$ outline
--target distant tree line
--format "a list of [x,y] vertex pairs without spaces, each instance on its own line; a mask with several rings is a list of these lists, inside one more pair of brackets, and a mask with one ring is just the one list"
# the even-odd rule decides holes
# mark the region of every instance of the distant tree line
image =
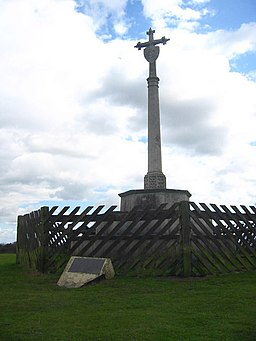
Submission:
[[0,243],[0,253],[16,253],[16,242],[12,242],[14,243],[8,243],[6,244]]

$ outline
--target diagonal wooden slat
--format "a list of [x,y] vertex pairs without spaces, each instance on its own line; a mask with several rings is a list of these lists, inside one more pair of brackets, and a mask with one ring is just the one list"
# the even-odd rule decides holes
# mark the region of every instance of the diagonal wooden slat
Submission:
[[202,238],[196,238],[196,236],[192,236],[191,240],[192,240],[194,248],[196,246],[206,261],[208,261],[212,269],[216,272],[225,274],[224,273],[230,272],[230,270],[226,268],[226,267],[220,259],[216,257],[216,255],[212,250],[205,247],[205,244]]
[[97,221],[94,225],[92,229],[84,234],[84,238],[80,240],[71,248],[70,253],[74,252],[77,248],[78,247],[86,240],[86,236],[95,231],[98,226],[105,221],[106,221],[106,223],[104,227],[83,247],[79,254],[82,255],[97,241],[98,237],[104,233],[104,230],[109,228],[113,222],[114,221],[114,217],[111,215],[114,210],[117,207],[115,206],[111,206],[104,214],[104,215],[102,218],[102,220]]
[[170,230],[170,228],[177,219],[178,218],[177,213],[175,217],[173,215],[177,206],[176,204],[175,206],[173,206],[168,210],[169,220],[170,221],[166,222],[165,226],[162,226],[161,229],[155,237],[150,244],[143,247],[143,245],[146,239],[148,239],[148,236],[154,234],[155,230],[159,228],[163,223],[166,219],[166,216],[163,217],[156,221],[156,223],[151,226],[150,230],[146,233],[142,235],[141,239],[136,242],[131,249],[127,252],[126,259],[132,259],[132,255],[133,255],[136,249],[139,249],[142,256],[146,251],[146,249],[148,249],[152,247],[157,239],[159,239],[159,235],[164,235],[169,228]]
[[[256,224],[256,213],[251,213],[249,209],[244,205],[240,205],[240,206],[245,213],[247,215],[242,215],[242,214],[238,208],[236,206],[232,205],[230,206],[235,212],[239,212],[239,215],[244,217],[243,221],[244,220],[248,221],[249,220],[253,221],[254,224]],[[250,206],[251,209],[254,206]]]
[[[173,240],[169,241],[169,240],[162,244],[162,248],[161,253],[156,254],[156,257],[159,256],[159,258],[157,261],[157,267],[164,270],[167,274],[172,275],[179,275],[183,276],[183,262],[181,248],[176,246],[178,246],[177,241],[177,236],[174,236]],[[161,256],[164,250],[171,251],[169,255],[161,259]],[[147,262],[147,266],[151,266],[151,262]]]
[[[145,221],[143,220],[147,218],[148,216],[148,210],[140,210],[136,207],[130,212],[129,212],[127,216],[123,218],[123,220],[113,229],[109,235],[109,237],[111,237],[117,233],[119,233],[120,228],[122,231],[121,236],[118,236],[118,239],[111,244],[104,252],[105,257],[112,250],[119,244],[121,249],[124,250],[130,243],[129,241],[124,243],[125,244],[120,243],[120,241],[126,233],[128,236],[132,231],[133,229],[140,221],[144,221],[143,224],[139,227],[141,232],[148,223],[146,219]],[[165,205],[162,205],[156,210],[155,215],[156,216],[161,210]],[[120,252],[118,248],[115,252],[116,253]],[[97,251],[101,245],[102,247],[102,244],[97,248]],[[107,240],[104,240],[104,245],[106,241]]]
[[[210,260],[215,259],[216,265],[217,267],[217,265],[223,269],[221,272],[223,273],[228,272],[234,271],[238,269],[238,266],[232,261],[231,257],[227,257],[227,252],[223,252],[223,247],[219,241],[218,246],[217,248],[216,241],[216,239],[213,243],[212,239],[207,236],[199,235],[196,234],[191,236],[192,245],[191,248],[193,248],[193,243],[195,243],[199,249],[203,249],[203,251],[202,251],[206,257],[209,256]],[[195,229],[192,230],[195,231]]]
[[254,213],[256,214],[256,207],[254,206],[249,206]]
[[[204,275],[207,274],[215,275],[216,273],[216,269],[212,267],[211,263],[209,263],[208,259],[205,258],[202,254],[202,253],[197,251],[196,248],[192,248],[191,250],[192,254],[195,258],[196,260],[200,262],[201,266],[203,266],[203,273],[202,270],[199,270],[200,274]],[[195,259],[193,262],[193,268],[194,266],[198,267],[198,264],[194,265],[195,263]]]
[[[176,242],[177,238],[176,237],[179,227],[178,225],[169,235],[165,235],[165,230],[168,230],[172,225],[174,220],[168,222],[161,232],[161,236],[166,238],[161,239],[156,235],[151,239],[144,239],[144,243],[140,246],[140,255],[135,259],[131,256],[126,256],[123,261],[124,262],[119,263],[119,267],[125,266],[126,272],[128,272],[139,264],[143,264],[146,266],[150,265],[154,261],[168,251],[167,245],[172,241]],[[166,259],[163,259],[162,262],[159,262],[159,267],[164,263]],[[155,245],[158,241],[158,246],[156,247]]]
[[[74,252],[74,248],[70,247],[70,243],[68,244],[69,248],[67,248],[67,243],[62,244],[64,245],[58,245],[57,250],[56,249],[54,253],[50,258],[49,265],[50,267],[59,256],[60,254],[65,253],[67,256],[70,255]],[[97,207],[91,215],[91,219],[93,219],[93,221],[98,214],[104,207],[104,205],[101,205]],[[116,207],[117,206],[112,206],[105,212],[105,216],[106,216],[112,212]],[[82,243],[83,241],[84,240],[80,240],[79,243]],[[63,263],[60,263],[60,267],[62,264]],[[91,207],[88,207],[88,211],[89,209]],[[55,241],[55,245],[56,243],[58,241]]]
[[[169,214],[170,210],[164,210],[165,204],[163,204],[156,209],[153,216],[149,217],[146,213],[143,219],[143,224],[139,226],[139,230],[134,233],[130,235],[131,240],[133,236],[140,235],[140,242],[143,242],[143,240],[148,238],[148,236],[154,233],[160,226],[163,221],[168,217],[166,213],[167,211],[169,216]],[[128,240],[127,245],[130,244]],[[124,247],[125,249],[125,244]]]
[[[58,257],[58,254],[65,252],[68,255],[72,255],[73,249],[70,245],[71,241],[70,242],[68,246],[70,247],[67,250],[67,246],[66,244],[60,245],[58,247],[58,252],[55,251],[55,255],[53,256],[53,260],[54,262],[54,258]],[[95,209],[91,216],[93,220],[95,218],[100,211],[104,208],[104,205],[102,205]],[[116,207],[117,206],[112,206],[107,210],[106,215],[112,212]],[[82,240],[79,241],[82,243]]]
[[[240,247],[236,241],[236,240],[233,235],[231,235],[227,228],[228,225],[228,227],[228,228],[233,227],[226,213],[224,214],[220,211],[216,205],[212,204],[210,205],[214,208],[215,208],[216,212],[214,220],[215,220],[219,227],[220,228],[215,228],[216,235],[220,238],[230,252],[234,254],[234,249],[233,251],[231,246],[231,249],[229,243],[232,242],[236,249]],[[249,270],[252,267],[248,266],[248,262],[239,255],[236,250],[236,253],[234,257],[234,259],[238,259],[240,263],[242,263],[243,266]],[[226,243],[225,240],[219,231],[219,229],[220,229],[226,233],[227,236]],[[209,212],[210,210],[206,205],[201,203],[202,207],[207,211],[208,211],[210,218],[210,214]],[[222,222],[224,220],[227,225],[226,227]],[[216,216],[217,217],[219,218],[217,220]]]
[[217,271],[224,274],[230,272],[232,269],[234,272],[234,268],[230,269],[225,262],[224,258],[223,258],[218,254],[218,250],[215,250],[215,253],[211,246],[208,242],[206,237],[201,236],[199,237],[195,235],[191,235],[191,240],[194,248],[194,246],[196,246],[198,250],[204,257],[204,258],[208,260],[212,267],[217,269]]
[[[192,231],[199,237],[203,239],[205,243],[207,248],[211,249],[216,248],[216,258],[218,258],[228,270],[233,269],[237,269],[238,267],[235,253],[232,247],[226,243],[225,239],[220,233],[219,228],[215,227],[208,221],[203,220],[204,224],[200,219],[200,212],[198,215],[198,211],[191,212],[192,221],[195,221],[195,224],[192,223]],[[202,232],[197,229],[198,225],[208,239],[206,239],[202,236]],[[210,231],[206,228],[205,223],[211,230],[212,234],[210,234]],[[241,264],[243,265],[243,261]],[[228,265],[231,264],[231,266]],[[197,217],[196,215],[197,212]]]
[[[253,217],[252,215],[246,207],[244,207],[244,210],[247,214],[247,218],[244,217],[236,206],[231,206],[231,207],[236,213],[239,218],[245,223],[246,227],[241,227],[241,225],[240,224],[241,229],[245,228],[246,237],[248,238],[245,239],[251,242],[249,243],[253,245],[253,247],[256,247],[256,242],[255,238],[249,238],[249,237],[253,237],[253,235],[255,236],[256,229],[254,219],[255,221],[255,216]],[[252,222],[248,219],[252,219],[253,222]]]
[[53,206],[48,212],[48,214],[44,217],[46,221],[49,219],[58,208],[58,206]]
[[[256,265],[255,258],[254,259],[252,259],[252,258],[248,252],[238,243],[236,243],[236,245],[239,250],[245,257],[248,261],[250,265],[252,265],[255,269]],[[227,224],[232,232],[236,235],[242,240],[245,241],[243,236],[239,232],[233,225],[226,217],[225,219],[223,219]],[[217,213],[221,212],[217,206],[217,205],[212,204],[211,206],[215,209]],[[229,210],[226,206],[222,205],[222,207],[228,215],[229,211]],[[254,256],[254,258],[256,254],[254,253],[256,252],[252,252]],[[247,267],[249,271],[249,269],[252,267]],[[221,217],[221,214],[220,215]],[[233,221],[233,218],[232,219]]]
[[[237,216],[237,220],[235,220],[236,223],[238,228],[235,228],[233,225],[233,231],[236,232],[237,235],[242,242],[243,240],[244,245],[248,246],[248,242],[245,235],[243,234],[244,230],[245,232],[244,225],[243,226],[240,219],[239,221],[240,216],[238,214]],[[256,258],[256,253],[253,248],[248,249],[248,247],[246,247],[247,251],[250,251]],[[229,215],[230,210],[224,205],[221,205],[221,206]],[[243,220],[243,221],[246,225],[246,221]]]
[[[76,213],[79,211],[80,207],[78,206],[73,209],[68,216],[68,217],[69,218],[65,217],[65,220],[60,222],[61,223],[57,226],[57,230],[60,231],[62,230],[62,234],[59,234],[58,238],[55,241],[57,245],[59,241],[60,241],[63,236],[67,235],[67,232],[65,226],[67,222],[67,219],[71,221],[75,220],[76,218]],[[52,224],[52,222],[46,221],[43,223],[45,224],[45,228],[49,230],[49,224],[53,225]],[[46,238],[46,244],[48,245],[50,237],[49,232]]]

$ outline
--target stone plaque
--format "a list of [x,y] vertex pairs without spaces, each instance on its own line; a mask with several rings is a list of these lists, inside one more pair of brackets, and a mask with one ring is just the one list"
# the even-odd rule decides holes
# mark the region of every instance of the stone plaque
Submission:
[[112,264],[111,260],[108,258],[102,258],[82,257],[72,256],[68,262],[57,284],[68,288],[78,288],[90,282],[104,278],[109,279],[113,278],[115,274]]
[[68,271],[69,272],[85,273],[94,274],[99,274],[102,269],[103,265],[104,265],[105,259],[97,258],[75,258],[70,267]]

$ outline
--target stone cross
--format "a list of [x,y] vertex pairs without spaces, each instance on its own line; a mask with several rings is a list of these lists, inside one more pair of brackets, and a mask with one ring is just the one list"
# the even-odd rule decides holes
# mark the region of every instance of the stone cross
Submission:
[[160,120],[159,99],[159,95],[158,91],[159,85],[159,79],[156,73],[156,59],[158,58],[160,50],[158,44],[166,44],[169,39],[163,37],[160,39],[154,39],[155,30],[150,29],[147,33],[150,39],[146,42],[138,42],[135,48],[141,49],[144,48],[144,57],[149,63],[149,77],[147,78],[148,86],[148,172],[144,178],[144,189],[166,189],[166,178],[162,171],[161,148]]

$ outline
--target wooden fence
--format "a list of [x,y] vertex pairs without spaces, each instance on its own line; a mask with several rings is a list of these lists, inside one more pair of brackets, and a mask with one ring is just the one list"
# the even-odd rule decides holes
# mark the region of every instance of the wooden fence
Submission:
[[58,212],[58,207],[49,208],[44,206],[39,210],[23,216],[18,216],[17,237],[17,261],[39,271],[61,271],[71,255],[75,255],[91,257],[107,257],[111,259],[117,272],[124,273],[187,276],[200,276],[210,274],[252,270],[256,270],[256,208],[252,206],[231,207],[201,204],[198,205],[192,202],[180,202],[167,209],[163,204],[157,210],[135,208],[130,212],[124,212],[116,211],[116,206],[112,206],[104,211],[104,205],[94,208],[90,206],[80,213],[80,207],[76,207],[72,212],[68,213],[70,207],[65,207]]

